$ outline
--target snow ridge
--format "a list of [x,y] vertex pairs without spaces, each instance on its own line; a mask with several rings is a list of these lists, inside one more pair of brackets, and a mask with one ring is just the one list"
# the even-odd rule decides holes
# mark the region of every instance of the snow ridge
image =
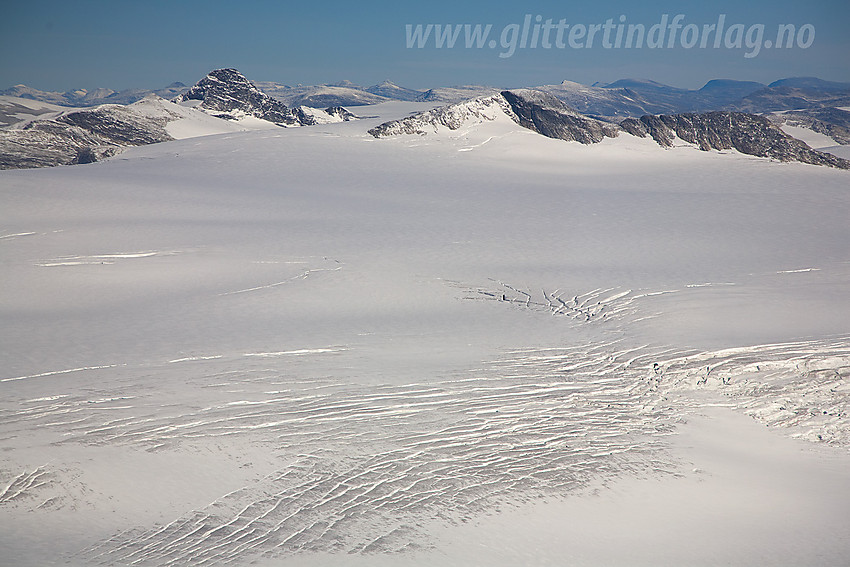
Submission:
[[605,137],[616,137],[618,131],[615,127],[581,115],[548,93],[530,89],[517,89],[442,107],[399,120],[384,123],[368,131],[376,138],[404,134],[424,134],[428,131],[438,132],[442,128],[456,130],[463,126],[477,124],[505,117],[522,126],[548,137],[587,144],[599,142]]

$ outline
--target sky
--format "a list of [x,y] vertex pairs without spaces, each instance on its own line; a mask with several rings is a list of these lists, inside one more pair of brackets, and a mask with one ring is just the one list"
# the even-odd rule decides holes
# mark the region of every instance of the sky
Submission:
[[[565,79],[585,84],[608,83],[623,78],[645,78],[684,88],[698,88],[713,77],[768,82],[792,76],[815,76],[829,80],[850,82],[850,3],[845,0],[769,0],[704,2],[628,1],[453,1],[333,2],[150,0],[144,2],[79,0],[30,0],[4,3],[0,10],[0,90],[20,83],[43,90],[159,88],[176,81],[193,84],[214,68],[235,67],[253,81],[272,81],[289,85],[334,83],[346,80],[366,86],[386,80],[416,89],[467,84],[515,87],[559,83]],[[409,48],[407,25],[414,34],[419,24],[424,32],[429,24],[465,24],[491,30],[480,46],[467,46],[463,27],[453,47],[435,45],[436,26],[420,48],[414,36]],[[775,47],[779,24],[794,25],[790,46]],[[723,35],[715,48],[716,30],[723,14]],[[629,25],[634,28],[630,48],[626,42]],[[639,45],[639,28],[645,31]]]

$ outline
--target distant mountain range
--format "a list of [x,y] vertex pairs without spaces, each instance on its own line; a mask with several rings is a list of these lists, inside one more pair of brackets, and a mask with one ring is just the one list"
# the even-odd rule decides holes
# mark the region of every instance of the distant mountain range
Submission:
[[90,90],[84,89],[62,92],[43,91],[23,85],[18,85],[0,91],[0,96],[8,96],[45,102],[56,105],[71,107],[86,107],[104,104],[118,104],[127,105],[141,100],[152,93],[163,98],[169,99],[186,91],[189,87],[179,82],[175,82],[165,87],[157,89],[132,89],[121,91],[114,91],[110,89],[100,88]]
[[[415,133],[441,127],[453,129],[468,121],[485,119],[493,112],[501,112],[520,125],[545,136],[589,144],[624,133],[642,137],[649,136],[665,147],[674,137],[705,150],[734,148],[746,154],[850,169],[850,162],[812,149],[776,126],[784,121],[829,136],[837,142],[850,141],[850,112],[842,108],[850,105],[850,83],[835,83],[813,78],[784,79],[766,86],[753,82],[714,79],[698,90],[680,89],[648,80],[625,79],[603,86],[587,86],[570,82],[527,89],[499,90],[491,87],[465,86],[416,91],[385,82],[365,89],[347,82],[334,85],[288,87],[274,83],[253,83],[235,69],[216,69],[191,87],[176,83],[155,91],[75,91],[71,93],[45,93],[19,85],[0,94],[0,169],[86,163],[113,155],[126,147],[239,129],[305,126],[356,119],[355,115],[338,103],[345,101],[350,105],[374,104],[391,100],[442,103],[442,107],[398,121],[389,122],[369,131],[376,137]],[[114,102],[78,108],[64,106],[106,100]],[[144,93],[144,98],[128,104],[113,101],[132,99]],[[757,113],[772,113],[768,119]]]
[[516,89],[419,113],[402,119],[387,122],[369,130],[370,134],[377,138],[414,134],[419,135],[446,130],[456,130],[505,117],[524,127],[547,137],[589,144],[601,142],[605,137],[614,138],[623,133],[641,138],[650,137],[663,147],[671,147],[677,141],[693,145],[703,151],[734,149],[745,154],[775,159],[786,162],[794,161],[850,170],[850,161],[825,152],[814,150],[803,142],[786,133],[766,117],[741,112],[719,111],[665,115],[645,115],[639,119],[628,118],[615,125],[580,114],[549,93],[532,89]]
[[[850,83],[831,82],[811,77],[784,78],[767,85],[757,82],[726,79],[713,79],[697,90],[683,89],[644,79],[622,79],[609,84],[588,86],[569,81],[554,85],[541,85],[533,88],[551,93],[577,111],[593,116],[614,118],[639,117],[645,114],[700,112],[712,110],[730,110],[754,113],[850,106]],[[474,85],[415,90],[396,85],[388,80],[366,88],[344,80],[335,84],[302,86],[289,86],[273,82],[255,82],[255,86],[271,97],[291,107],[306,106],[315,108],[369,105],[392,100],[453,103],[472,98],[499,93],[503,88]],[[116,92],[109,89],[78,90],[61,93],[42,91],[19,85],[0,91],[0,95],[12,96],[64,106],[85,107],[103,104],[131,104],[151,94],[170,99],[189,90],[183,83],[176,82],[159,89],[135,89]]]
[[186,89],[169,101],[153,93],[131,104],[104,104],[93,107],[68,108],[48,103],[34,102],[22,97],[0,96],[0,119],[8,125],[0,130],[0,169],[26,168],[89,163],[114,155],[127,147],[169,141],[174,139],[243,129],[306,126],[356,119],[354,114],[341,107],[318,108],[298,107],[291,108],[262,91],[235,69],[219,69],[211,72],[194,86]]

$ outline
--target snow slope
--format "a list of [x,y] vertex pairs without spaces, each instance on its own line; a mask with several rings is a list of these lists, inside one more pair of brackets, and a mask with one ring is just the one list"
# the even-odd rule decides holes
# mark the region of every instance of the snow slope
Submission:
[[374,138],[366,130],[428,106],[389,103],[361,109],[364,120],[301,128],[235,132],[133,148],[107,161],[81,166],[0,172],[0,258],[3,264],[0,341],[0,555],[13,565],[242,565],[665,565],[842,564],[850,551],[848,410],[850,367],[850,246],[848,172],[678,146],[663,151],[651,140],[621,136],[588,146],[541,136],[498,114],[435,135]]
[[57,113],[68,110],[68,107],[63,107],[45,102],[5,95],[0,96],[0,127],[7,127],[25,120],[31,119],[51,113]]
[[807,143],[811,147],[815,149],[821,149],[831,147],[836,145],[836,141],[826,135],[814,131],[810,128],[802,126],[794,126],[786,124],[782,124],[781,129],[788,134]]
[[149,96],[127,107],[144,116],[161,118],[166,121],[165,130],[173,139],[182,139],[209,135],[258,129],[275,129],[276,125],[268,121],[249,116],[243,117],[239,120],[224,120],[192,107],[180,105],[156,96]]

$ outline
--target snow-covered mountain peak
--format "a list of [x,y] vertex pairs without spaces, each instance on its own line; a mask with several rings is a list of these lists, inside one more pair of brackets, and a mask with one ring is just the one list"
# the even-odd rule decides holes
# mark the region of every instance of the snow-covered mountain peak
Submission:
[[296,125],[298,121],[286,105],[274,99],[259,89],[236,69],[226,68],[212,71],[188,91],[174,98],[174,102],[180,104],[192,101],[201,101],[197,108],[218,113],[226,113],[223,117],[236,118],[251,116],[282,125]]
[[375,138],[403,134],[424,134],[428,132],[438,132],[442,129],[456,130],[463,126],[471,126],[503,118],[509,119],[515,123],[548,137],[588,144],[601,141],[605,137],[616,137],[617,128],[579,114],[549,93],[531,89],[516,89],[489,96],[477,98],[431,110],[403,119],[384,123],[369,131]]
[[447,130],[456,130],[463,126],[471,126],[507,117],[514,121],[518,120],[505,99],[501,94],[476,98],[426,111],[398,120],[388,121],[368,131],[377,138],[398,135],[436,133]]
[[343,108],[330,108],[323,110],[303,106],[293,109],[261,90],[236,69],[226,68],[212,71],[188,91],[173,100],[179,104],[188,106],[194,104],[200,109],[219,117],[234,120],[240,120],[251,117],[271,122],[280,126],[295,126],[310,125],[354,119],[355,116]]

